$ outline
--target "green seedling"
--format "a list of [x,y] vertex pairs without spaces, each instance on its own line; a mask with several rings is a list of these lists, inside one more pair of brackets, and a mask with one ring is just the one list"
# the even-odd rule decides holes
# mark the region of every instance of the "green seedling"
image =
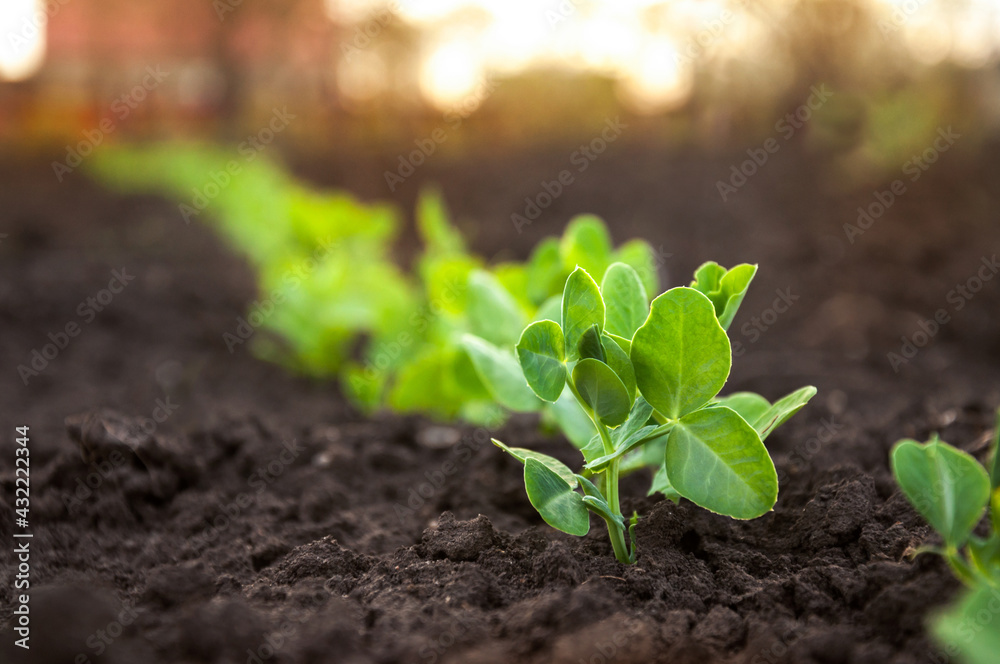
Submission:
[[[1000,412],[998,412],[996,429],[992,444],[992,459],[986,468],[972,456],[942,441],[936,434],[925,445],[908,439],[898,441],[891,452],[891,464],[896,481],[909,502],[943,539],[943,546],[922,546],[913,555],[930,552],[942,555],[959,579],[972,588],[986,584],[1000,589],[1000,466]],[[988,510],[990,533],[984,538],[972,533]]]
[[486,384],[512,409],[543,402],[561,413],[560,423],[576,428],[572,436],[585,460],[579,474],[550,456],[493,441],[524,465],[524,483],[529,500],[547,524],[571,535],[584,536],[590,529],[589,512],[605,520],[616,559],[623,563],[636,562],[635,530],[637,514],[627,519],[620,510],[619,479],[624,473],[650,466],[656,470],[652,489],[675,501],[684,498],[711,511],[739,519],[757,518],[771,510],[777,500],[777,472],[762,441],[772,430],[800,410],[817,390],[807,386],[772,404],[758,394],[746,393],[717,397],[729,377],[732,356],[730,343],[719,315],[730,323],[756,269],[747,265],[728,270],[711,263],[700,268],[696,280],[705,289],[682,287],[669,290],[649,303],[644,280],[635,269],[618,261],[606,266],[600,286],[586,269],[578,266],[566,279],[557,316],[532,322],[522,332],[512,354],[469,336],[464,341]]

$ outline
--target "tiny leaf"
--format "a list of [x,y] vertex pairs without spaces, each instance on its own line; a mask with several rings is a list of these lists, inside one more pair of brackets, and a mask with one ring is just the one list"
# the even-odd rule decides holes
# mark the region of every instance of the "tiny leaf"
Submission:
[[702,409],[684,416],[677,422],[668,439],[665,456],[666,470],[672,485],[680,495],[709,510],[739,519],[757,518],[772,509],[777,499],[778,485],[776,470],[756,431],[735,412],[725,407],[716,406]]
[[731,351],[729,339],[717,321],[712,304],[704,295],[692,288],[673,288],[652,301],[649,318],[636,332],[632,341],[631,356],[639,391],[654,408],[668,418],[676,419],[703,406],[719,392],[728,377],[731,365]]
[[757,270],[757,265],[741,264],[727,270],[713,262],[708,262],[700,267],[695,274],[695,278],[691,286],[706,295],[712,302],[721,326],[725,329],[729,328],[754,276]]
[[571,359],[578,358],[578,345],[583,334],[593,325],[597,325],[599,330],[603,330],[605,319],[605,306],[596,283],[586,271],[579,267],[568,276],[563,293],[561,319],[566,347]]
[[923,445],[912,440],[902,440],[895,445],[891,453],[892,469],[897,482],[910,503],[942,537],[948,546],[960,547],[965,543],[982,515],[990,496],[990,481],[987,472],[974,457],[936,438]]
[[649,311],[649,300],[645,289],[639,276],[633,268],[623,263],[618,262],[612,264],[604,274],[601,285],[601,292],[607,307],[606,316],[606,330],[626,339],[631,339],[635,332],[645,321]]
[[767,412],[771,405],[764,397],[752,392],[737,392],[725,396],[718,399],[714,405],[723,406],[727,407],[735,411],[749,423],[754,424],[763,414]]
[[564,388],[567,374],[565,363],[565,348],[563,334],[559,325],[552,321],[544,320],[533,323],[523,330],[516,347],[517,357],[527,383],[538,397],[549,402],[556,402]]
[[582,399],[602,423],[610,427],[615,427],[625,422],[631,409],[631,402],[626,388],[616,373],[606,364],[595,359],[587,358],[579,361],[574,368],[572,377],[574,384]]
[[546,466],[573,487],[577,484],[576,476],[570,468],[557,459],[548,455],[532,450],[524,448],[511,448],[500,441],[496,439],[491,439],[495,445],[509,454],[523,464],[530,458],[538,461]]
[[535,458],[527,458],[524,465],[524,481],[529,500],[547,524],[563,532],[578,536],[586,535],[590,528],[589,513],[581,495],[573,490],[569,484],[555,472]]
[[802,409],[817,392],[816,388],[812,386],[806,386],[781,398],[772,405],[752,423],[754,427],[758,432],[762,440],[766,439],[771,432],[789,419]]

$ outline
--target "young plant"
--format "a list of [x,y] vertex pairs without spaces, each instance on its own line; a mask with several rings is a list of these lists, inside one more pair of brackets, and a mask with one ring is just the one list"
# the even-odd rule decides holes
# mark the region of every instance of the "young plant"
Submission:
[[[585,464],[578,474],[557,459],[531,450],[493,442],[522,463],[528,499],[548,525],[580,537],[590,530],[590,511],[605,520],[615,555],[621,563],[635,563],[635,514],[626,520],[620,508],[619,479],[623,473],[651,465],[657,468],[653,489],[676,501],[683,497],[708,510],[739,519],[756,518],[771,510],[777,499],[778,482],[775,468],[762,441],[776,427],[800,410],[816,391],[805,386],[772,405],[759,395],[741,393],[722,398],[717,396],[729,376],[732,356],[730,343],[720,317],[730,323],[756,268],[743,265],[728,271],[711,262],[698,270],[695,286],[670,289],[649,303],[643,281],[633,267],[615,262],[605,270],[600,287],[586,270],[578,266],[566,279],[556,320],[538,320],[525,327],[516,346],[516,363],[506,359],[500,352],[485,353],[478,340],[466,338],[466,344],[488,387],[528,402],[530,395],[570,413],[569,400],[589,423],[590,440],[580,446]],[[567,416],[567,420],[579,428],[580,420]]]
[[[926,445],[905,439],[895,445],[891,455],[892,468],[897,482],[911,504],[941,536],[944,546],[922,546],[914,554],[930,552],[942,555],[956,575],[969,589],[955,604],[933,618],[930,627],[931,632],[950,657],[958,655],[965,664],[994,664],[1000,649],[1000,631],[992,625],[1000,604],[1000,410],[998,410],[993,438],[991,458],[985,467],[970,455],[947,444],[935,434]],[[988,510],[990,530],[985,538],[972,533]]]
[[[891,465],[896,481],[911,504],[942,538],[944,546],[922,546],[913,555],[930,552],[942,555],[958,578],[971,588],[986,584],[1000,590],[1000,453],[1000,411],[998,411],[996,429],[992,445],[992,457],[987,469],[970,455],[942,441],[935,433],[925,445],[906,438],[897,442],[891,453]],[[988,509],[990,532],[986,537],[978,537],[972,533]]]

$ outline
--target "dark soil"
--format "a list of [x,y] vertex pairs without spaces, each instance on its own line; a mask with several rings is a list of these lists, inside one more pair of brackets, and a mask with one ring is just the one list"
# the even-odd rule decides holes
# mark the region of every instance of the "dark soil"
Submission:
[[[486,255],[523,257],[539,236],[559,231],[570,214],[590,210],[607,218],[618,241],[639,235],[664,248],[667,283],[678,284],[703,260],[760,262],[763,268],[730,335],[743,346],[727,390],[752,389],[773,398],[806,383],[821,388],[812,404],[768,440],[782,480],[775,512],[746,523],[644,497],[645,476],[625,481],[623,508],[640,512],[638,565],[618,565],[598,521],[587,538],[571,538],[544,526],[526,500],[518,466],[488,443],[489,435],[577,462],[569,445],[539,433],[532,419],[516,419],[496,432],[387,415],[365,418],[344,401],[335,387],[290,376],[221,342],[254,294],[251,270],[201,226],[185,226],[174,205],[154,197],[112,197],[77,173],[60,186],[45,167],[4,166],[0,196],[0,401],[1,522],[0,651],[4,662],[696,662],[898,664],[933,661],[924,619],[958,590],[944,564],[929,556],[910,561],[904,554],[931,534],[896,491],[887,467],[887,451],[898,438],[940,430],[944,438],[982,456],[997,403],[999,280],[989,282],[958,311],[946,297],[1000,247],[997,153],[945,159],[852,245],[841,227],[871,195],[845,196],[825,189],[821,159],[785,152],[726,204],[714,185],[738,156],[664,155],[622,144],[604,156],[537,222],[518,235],[508,220],[542,181],[558,174],[570,149],[488,162],[428,164],[420,178],[440,181],[452,206]],[[31,426],[31,651],[12,646],[15,560],[12,542],[14,426]],[[381,173],[393,154],[375,160],[299,166],[312,180],[383,198]],[[953,314],[937,335],[896,374],[885,357],[940,307]],[[73,320],[83,329],[26,387],[16,369]],[[76,313],[121,268],[136,277],[90,323]],[[786,313],[768,319],[777,288],[798,297]],[[771,321],[764,333],[742,328],[755,317]],[[411,204],[416,180],[398,192],[402,206]]]

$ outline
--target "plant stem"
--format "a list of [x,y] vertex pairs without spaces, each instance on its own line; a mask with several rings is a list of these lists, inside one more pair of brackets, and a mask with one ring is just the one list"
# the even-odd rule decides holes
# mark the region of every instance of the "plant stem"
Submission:
[[[620,459],[614,459],[601,475],[600,489],[604,492],[605,498],[613,514],[620,517],[621,515],[618,488]],[[610,540],[617,560],[624,564],[632,564],[633,560],[629,553],[624,531],[613,521],[606,520]],[[592,420],[601,438],[605,454],[612,454],[615,450],[608,428],[602,423],[594,412],[588,407],[571,381],[567,381],[571,390],[580,405]]]
[[[605,496],[612,513],[621,517],[619,494],[619,467],[620,459],[614,459],[607,467],[605,471]],[[615,523],[608,520],[607,524],[609,535],[617,560],[624,564],[631,564],[632,560],[627,547],[623,530]],[[607,454],[614,453],[614,446],[607,428],[602,422],[595,421]]]

